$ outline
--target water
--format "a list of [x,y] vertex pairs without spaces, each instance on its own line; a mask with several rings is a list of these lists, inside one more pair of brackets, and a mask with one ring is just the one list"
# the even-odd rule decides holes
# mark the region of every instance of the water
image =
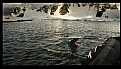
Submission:
[[[5,23],[3,23],[3,65],[44,65],[81,65],[81,61],[83,58],[84,60],[86,55],[85,54],[91,50],[97,45],[102,44],[107,38],[111,37],[120,36],[120,22],[114,21],[109,22],[93,21],[73,21],[55,20],[39,20],[41,21],[23,22]],[[69,37],[77,37],[81,38],[77,41],[82,43],[78,46],[78,54],[82,55],[84,56],[78,56],[80,55],[75,56],[71,55],[71,52],[69,47],[68,46],[68,41],[72,38],[66,38]]]

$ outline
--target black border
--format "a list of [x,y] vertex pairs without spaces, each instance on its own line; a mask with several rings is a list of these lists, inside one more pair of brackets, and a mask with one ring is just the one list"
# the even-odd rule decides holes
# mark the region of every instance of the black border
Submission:
[[3,0],[3,3],[61,3],[59,2],[66,3],[102,3],[106,2],[111,3],[120,3],[120,0]]
[[[94,69],[102,68],[100,69],[108,68],[106,69],[111,68],[117,69],[121,67],[119,65],[117,66],[113,66],[115,65],[111,66],[104,65],[102,66],[103,65],[98,66],[92,65],[94,66],[90,66],[84,65],[86,66],[80,65],[73,65],[65,66],[67,65],[63,66],[59,65],[54,66],[56,65],[44,66],[6,66],[2,64],[2,59],[1,61],[1,67],[4,68],[8,69],[7,68],[9,69],[12,68],[13,69],[14,68],[19,69],[17,68],[23,69],[27,69],[25,68],[31,69],[29,68],[37,69],[35,68],[43,69],[47,69],[45,68],[52,69],[64,69],[62,68],[69,69],[74,69],[72,68],[77,69],[85,69],[90,68],[88,69],[93,68],[91,69],[96,68]],[[3,3],[106,3],[104,2],[111,3],[120,3],[120,0],[103,0],[105,1],[101,0],[50,0],[52,1],[48,0],[3,0],[2,4]],[[2,35],[1,33],[1,38],[3,38]],[[1,56],[2,58],[2,53]],[[3,30],[2,28],[1,30]],[[1,23],[2,25],[2,22]],[[1,32],[2,34],[2,31]],[[2,48],[2,45],[1,46]]]

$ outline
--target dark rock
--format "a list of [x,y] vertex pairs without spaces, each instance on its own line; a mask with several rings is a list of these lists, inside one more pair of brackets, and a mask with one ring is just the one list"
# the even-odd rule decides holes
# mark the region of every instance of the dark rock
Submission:
[[96,17],[101,17],[103,13],[102,11],[97,11]]
[[23,17],[24,15],[24,13],[20,13],[17,17]]

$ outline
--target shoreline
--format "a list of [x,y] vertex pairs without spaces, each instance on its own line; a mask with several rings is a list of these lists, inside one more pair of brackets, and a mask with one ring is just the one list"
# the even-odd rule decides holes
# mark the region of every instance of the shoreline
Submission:
[[31,19],[29,20],[17,20],[13,21],[15,20],[11,21],[1,21],[4,22],[21,22],[30,21],[34,21]]

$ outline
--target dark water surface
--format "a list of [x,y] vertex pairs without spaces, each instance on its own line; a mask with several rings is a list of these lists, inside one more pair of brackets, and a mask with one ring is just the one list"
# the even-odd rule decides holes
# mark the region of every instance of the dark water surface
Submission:
[[[23,22],[7,23],[3,23],[3,65],[63,65],[61,64],[68,65],[81,65],[81,60],[87,55],[83,55],[87,52],[91,50],[97,45],[101,44],[108,38],[114,36],[120,36],[120,22],[101,22],[77,21],[71,21],[53,20],[40,20],[42,21]],[[78,41],[82,43],[78,46],[78,52],[76,52],[80,54],[85,56],[75,56],[71,55],[71,52],[69,47],[68,46],[68,41],[71,39],[66,37],[80,37],[80,39]]]

